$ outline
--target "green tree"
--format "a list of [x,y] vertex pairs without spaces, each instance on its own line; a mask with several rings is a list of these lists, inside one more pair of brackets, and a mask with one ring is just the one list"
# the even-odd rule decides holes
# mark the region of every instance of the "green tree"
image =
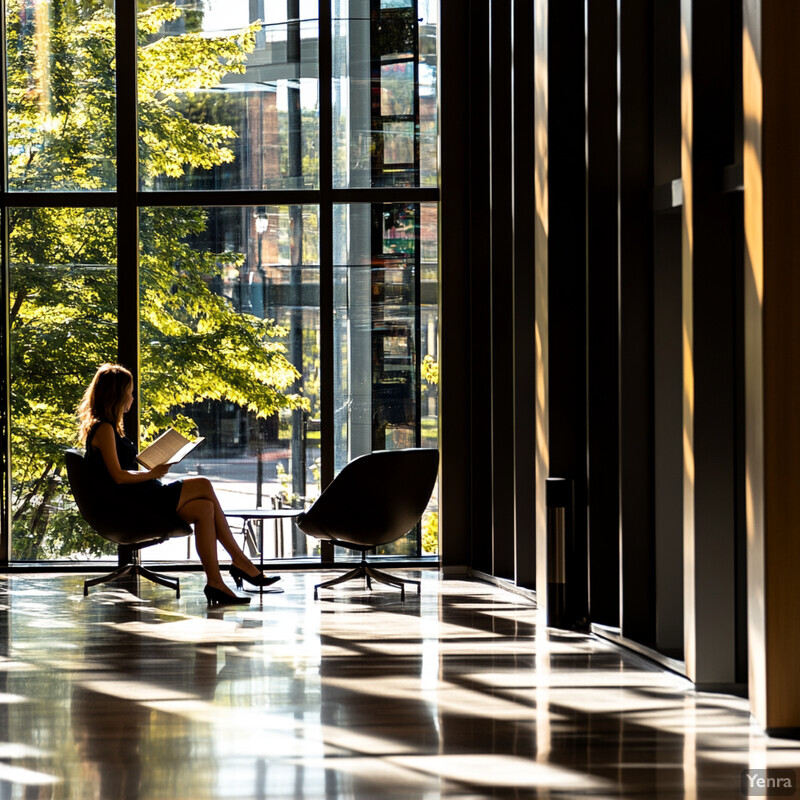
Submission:
[[[63,449],[75,443],[75,406],[98,364],[116,359],[116,219],[114,210],[90,208],[15,209],[9,220],[11,267],[10,304],[13,555],[21,560],[104,552],[107,546],[88,531],[72,507],[63,480]],[[145,210],[140,216],[141,366],[142,422],[147,436],[171,423],[181,405],[209,398],[227,399],[266,417],[279,408],[303,405],[304,399],[287,393],[297,375],[277,338],[283,333],[269,322],[238,313],[213,287],[216,275],[243,262],[240,253],[215,253],[192,246],[207,224],[204,211],[195,207]],[[115,186],[115,58],[112,2],[61,0],[36,5],[16,0],[7,3],[9,180],[13,190],[97,191]],[[231,128],[186,118],[176,97],[191,97],[218,83],[227,72],[240,71],[254,46],[255,25],[225,37],[204,37],[192,32],[163,37],[162,27],[180,20],[182,11],[175,6],[139,4],[139,147],[141,184],[150,187],[162,176],[180,176],[186,168],[208,169],[232,160],[234,152],[225,144],[236,135]],[[177,426],[191,429],[194,422],[177,415]],[[189,19],[184,29],[197,29],[196,20]]]

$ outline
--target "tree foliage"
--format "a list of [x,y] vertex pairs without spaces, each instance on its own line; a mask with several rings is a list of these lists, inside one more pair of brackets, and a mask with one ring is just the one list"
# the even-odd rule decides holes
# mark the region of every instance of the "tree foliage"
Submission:
[[422,378],[432,385],[438,385],[439,377],[439,368],[438,363],[432,355],[426,354],[421,365]]
[[[109,208],[14,209],[9,218],[11,267],[10,295],[13,554],[18,559],[62,557],[103,552],[107,545],[87,531],[72,506],[63,479],[63,450],[75,443],[75,407],[98,364],[117,359],[116,211]],[[140,384],[143,428],[148,436],[164,428],[183,404],[211,398],[226,399],[265,417],[281,407],[297,407],[306,401],[287,392],[298,376],[278,339],[284,333],[269,321],[238,313],[213,287],[223,272],[243,262],[240,253],[214,253],[196,245],[207,223],[204,210],[196,208],[143,209],[140,216],[141,355]],[[52,0],[47,5],[15,0],[7,3],[9,184],[15,191],[96,191],[116,186],[114,4],[100,0]],[[139,173],[142,186],[152,186],[163,176],[181,176],[186,168],[207,169],[231,161],[234,153],[226,145],[236,134],[229,126],[204,123],[181,113],[180,97],[198,97],[232,71],[241,71],[254,45],[255,25],[224,37],[199,36],[189,19],[179,35],[162,36],[164,25],[180,23],[182,10],[173,5],[139,3]],[[178,426],[193,428],[193,422],[178,415]]]
[[257,23],[233,35],[222,37],[207,37],[197,33],[185,33],[179,36],[159,36],[162,26],[179,18],[182,10],[173,5],[157,5],[139,13],[138,89],[140,164],[144,184],[156,176],[181,177],[187,165],[206,169],[233,160],[235,154],[223,143],[237,135],[230,126],[206,123],[191,119],[181,112],[181,105],[200,89],[218,85],[226,74],[231,72],[242,73],[247,56],[254,48]]
[[[296,407],[302,399],[287,393],[299,374],[285,357],[285,347],[277,338],[285,334],[270,321],[234,311],[228,299],[209,290],[209,277],[220,274],[223,268],[241,266],[242,256],[234,253],[217,254],[195,249],[184,238],[202,232],[205,222],[204,211],[193,208],[149,209],[142,214],[140,223],[141,339],[142,374],[140,391],[144,399],[142,421],[147,438],[174,421],[170,413],[176,407],[206,399],[225,399],[265,417],[280,407]],[[177,228],[185,234],[180,239],[174,235]]]

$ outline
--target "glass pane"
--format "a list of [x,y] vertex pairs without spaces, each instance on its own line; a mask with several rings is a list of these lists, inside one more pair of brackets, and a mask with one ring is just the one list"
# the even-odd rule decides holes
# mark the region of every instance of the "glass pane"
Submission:
[[381,0],[333,0],[333,88],[334,186],[338,188],[363,188],[389,186],[435,186],[437,182],[437,42],[438,4],[433,0]]
[[[335,206],[334,231],[334,277],[335,419],[334,434],[336,471],[358,455],[377,450],[422,446],[438,446],[437,261],[437,207],[433,204],[353,204]],[[413,555],[436,552],[435,526],[436,496],[424,518],[422,543],[418,531],[379,552]]]
[[418,86],[420,113],[419,127],[420,131],[420,186],[438,187],[438,76],[437,72],[438,58],[438,21],[439,7],[438,0],[418,0],[417,13],[420,19],[419,34],[419,69]]
[[316,0],[267,0],[199,0],[185,7],[165,5],[151,0],[139,4],[139,88],[140,182],[143,190],[256,189],[296,189],[319,187],[318,66],[318,5]]
[[76,406],[100,363],[116,360],[117,346],[116,211],[105,209],[22,208],[9,210],[9,234],[11,378],[12,500],[12,558],[16,560],[82,557],[116,553],[116,547],[90,532],[75,508],[64,475],[64,450],[76,445]]
[[6,93],[9,187],[13,191],[92,191],[113,189],[115,185],[115,31],[112,0],[91,0],[79,4],[38,0],[8,0],[5,5],[7,38],[6,55],[7,82]]
[[[259,206],[245,207],[145,209],[140,213],[141,417],[145,443],[171,425],[189,435],[205,436],[205,442],[169,473],[169,479],[202,474],[212,480],[225,509],[279,505],[300,507],[319,493],[319,277],[318,210],[316,206]],[[308,548],[306,537],[287,521],[282,533],[265,536],[265,558],[305,556]],[[147,550],[148,559],[195,558],[184,540],[174,540]]]

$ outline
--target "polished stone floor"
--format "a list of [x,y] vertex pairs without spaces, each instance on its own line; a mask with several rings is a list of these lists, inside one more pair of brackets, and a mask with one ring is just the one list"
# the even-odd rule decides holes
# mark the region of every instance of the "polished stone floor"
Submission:
[[183,575],[181,600],[164,588],[144,583],[138,597],[120,588],[98,587],[84,599],[80,575],[0,576],[2,643],[0,651],[0,798],[73,798],[77,800],[307,798],[374,800],[581,797],[738,798],[743,769],[800,766],[799,743],[766,738],[751,722],[744,699],[694,692],[687,682],[594,637],[547,630],[536,624],[536,611],[526,599],[479,582],[441,580],[435,572],[424,572],[421,597],[411,592],[402,604],[396,591],[384,586],[368,595],[358,583],[330,590],[316,603],[311,597],[319,574],[285,574],[284,593],[255,597],[251,607],[207,608],[200,575]]

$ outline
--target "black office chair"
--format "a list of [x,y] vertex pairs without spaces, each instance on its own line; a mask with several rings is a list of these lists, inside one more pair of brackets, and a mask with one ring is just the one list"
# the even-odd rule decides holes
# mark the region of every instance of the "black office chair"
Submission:
[[175,590],[176,597],[180,597],[180,579],[174,579],[154,572],[141,565],[140,549],[160,543],[168,539],[191,535],[193,528],[176,514],[158,516],[145,507],[135,516],[116,514],[99,502],[83,455],[79,450],[71,449],[65,452],[65,461],[69,483],[77,506],[87,523],[102,537],[119,545],[130,547],[132,563],[124,565],[111,573],[84,581],[84,596],[88,595],[89,587],[127,576],[141,576],[153,582]]
[[318,598],[318,590],[364,576],[370,590],[372,580],[400,588],[404,600],[404,583],[415,584],[419,593],[420,581],[398,578],[373,568],[366,560],[366,551],[399,539],[416,525],[425,509],[434,487],[438,471],[439,453],[434,448],[410,448],[398,450],[378,451],[358,457],[345,466],[309,509],[296,518],[296,525],[306,534],[361,553],[361,564],[345,574],[315,586],[314,597]]

